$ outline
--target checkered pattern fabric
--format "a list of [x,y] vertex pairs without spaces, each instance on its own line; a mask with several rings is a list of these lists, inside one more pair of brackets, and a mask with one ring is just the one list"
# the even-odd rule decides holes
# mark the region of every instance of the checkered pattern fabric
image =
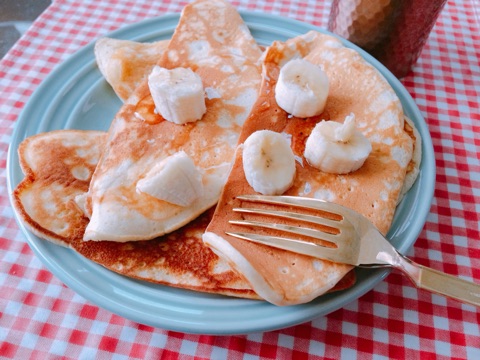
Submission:
[[[6,182],[6,158],[13,128],[20,113],[35,89],[55,66],[86,44],[113,30],[144,19],[180,11],[187,2],[135,0],[56,0],[39,18],[2,60],[0,66],[0,358],[13,359],[66,358],[76,359],[111,358],[120,359],[145,358],[220,359],[395,358],[460,358],[480,359],[480,309],[417,289],[400,273],[394,272],[371,291],[339,310],[307,323],[282,330],[238,336],[216,336],[192,335],[159,329],[132,322],[89,303],[63,284],[47,270],[29,248],[15,221],[8,197]],[[402,81],[424,115],[433,140],[437,173],[435,195],[425,226],[409,256],[418,263],[480,283],[480,77],[480,2],[476,0],[451,0],[444,8],[413,71]],[[326,27],[331,2],[309,0],[255,1],[232,1],[238,9],[271,13]]]

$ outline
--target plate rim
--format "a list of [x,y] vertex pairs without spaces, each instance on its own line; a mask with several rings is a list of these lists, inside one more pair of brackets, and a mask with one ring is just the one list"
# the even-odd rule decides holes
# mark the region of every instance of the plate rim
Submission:
[[[343,307],[369,291],[389,274],[390,270],[372,270],[361,288],[351,288],[348,296],[344,296],[339,304],[334,304],[330,301],[324,311],[318,311],[316,302],[295,306],[301,309],[290,316],[284,315],[281,321],[276,321],[259,324],[239,324],[226,328],[217,324],[174,322],[165,323],[153,320],[146,314],[141,314],[128,307],[110,302],[108,297],[92,294],[86,283],[59,268],[57,264],[45,252],[45,247],[56,246],[40,239],[27,230],[14,209],[14,216],[30,247],[48,269],[65,284],[88,301],[111,312],[133,321],[167,330],[179,331],[187,333],[218,335],[235,335],[263,331],[270,331],[300,324],[328,314]],[[410,235],[415,238],[410,242],[402,242],[398,250],[405,252],[411,247],[423,228],[432,203],[435,181],[435,162],[432,141],[424,119],[413,99],[401,82],[396,78],[378,61],[357,46],[317,26],[281,16],[257,12],[239,11],[249,29],[257,23],[267,23],[266,30],[276,31],[271,24],[281,22],[283,28],[289,28],[289,32],[314,30],[337,37],[346,46],[356,50],[383,75],[393,88],[404,106],[405,102],[413,112],[415,124],[422,137],[422,159],[420,175],[414,186],[419,186],[420,181],[429,185],[422,193],[427,200],[420,204],[418,209],[420,221],[416,221],[410,230]],[[15,183],[14,178],[18,169],[18,157],[15,155],[19,142],[29,135],[25,124],[27,115],[41,99],[41,92],[61,73],[69,70],[69,66],[76,60],[82,59],[83,66],[88,66],[92,62],[94,41],[92,41],[55,66],[33,93],[26,103],[15,124],[7,156],[7,187],[11,204],[12,202],[11,194]],[[122,27],[103,36],[135,40],[152,36],[152,32],[144,33],[145,28],[149,29],[149,25],[165,23],[168,28],[163,32],[169,32],[178,21],[181,13],[173,13],[147,19]],[[228,298],[229,301],[240,303],[254,301],[242,299]],[[173,288],[172,293],[192,291]],[[338,293],[332,295],[328,294],[321,297],[339,297]],[[292,307],[276,308],[281,309],[292,309]],[[117,276],[128,279],[118,274],[111,272]],[[103,267],[103,271],[112,272]],[[432,156],[427,159],[427,153]],[[198,296],[203,297],[205,293]],[[92,262],[96,266],[101,266]]]

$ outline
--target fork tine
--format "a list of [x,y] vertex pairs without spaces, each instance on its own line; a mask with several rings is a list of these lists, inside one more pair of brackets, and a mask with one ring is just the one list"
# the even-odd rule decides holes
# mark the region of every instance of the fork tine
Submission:
[[290,205],[310,209],[314,209],[323,211],[337,216],[343,218],[344,207],[336,204],[319,199],[299,197],[295,196],[288,196],[284,195],[280,196],[258,195],[242,195],[237,197],[237,199],[246,201],[255,202],[261,202],[270,204],[285,205]]
[[335,248],[331,248],[312,243],[296,239],[263,235],[257,234],[238,232],[226,232],[228,235],[249,241],[289,251],[293,251],[292,247],[295,246],[294,252],[327,260],[334,262],[339,262],[344,261],[344,255]]
[[[248,214],[274,216],[291,220],[301,220],[321,226],[314,228],[282,224],[253,220],[230,220],[229,223],[244,226],[259,227],[276,230],[296,235],[303,236],[305,239],[291,238],[277,234],[267,235],[255,233],[235,232],[225,232],[230,235],[242,239],[335,262],[357,265],[358,261],[358,249],[360,244],[355,226],[351,221],[355,221],[350,211],[342,206],[318,199],[287,196],[241,195],[237,199],[254,203],[260,203],[313,210],[313,214],[306,214],[305,212],[283,211],[268,209],[235,208],[234,211]],[[322,240],[323,244],[318,242],[308,241],[306,237]],[[329,247],[326,242],[332,243],[334,247]]]
[[326,232],[314,229],[304,228],[297,226],[280,224],[276,223],[268,223],[255,221],[239,220],[230,220],[229,222],[230,224],[246,226],[258,227],[277,230],[284,231],[286,232],[309,237],[330,242],[336,245],[339,237],[339,235],[335,234],[331,234]]
[[248,208],[234,208],[233,211],[236,212],[253,214],[258,215],[263,215],[279,217],[286,218],[292,220],[298,220],[307,222],[328,227],[336,230],[340,223],[341,220],[334,220],[320,216],[316,216],[299,213],[285,211],[273,210],[258,209]]

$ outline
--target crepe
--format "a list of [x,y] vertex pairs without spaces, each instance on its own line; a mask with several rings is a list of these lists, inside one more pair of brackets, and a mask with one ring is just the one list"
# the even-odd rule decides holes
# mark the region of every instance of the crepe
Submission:
[[[123,105],[113,121],[106,146],[90,184],[86,205],[90,221],[85,232],[84,240],[130,241],[151,239],[175,230],[191,221],[216,203],[231,167],[235,148],[241,128],[256,99],[261,79],[261,69],[259,63],[261,51],[237,11],[229,4],[220,0],[211,1],[199,0],[186,6],[183,11],[179,23],[164,55],[156,65],[167,68],[184,67],[191,68],[201,77],[207,96],[206,100],[207,112],[200,121],[183,125],[177,125],[164,120],[156,111],[146,80],[141,84]],[[136,184],[156,163],[180,151],[184,151],[201,171],[204,193],[188,207],[181,207],[136,191]]]
[[212,216],[212,209],[180,229],[156,239],[145,241],[118,242],[106,241],[85,241],[78,239],[73,244],[73,249],[85,257],[117,273],[133,278],[154,283],[195,291],[252,299],[260,299],[243,276],[235,271],[224,261],[203,244],[202,235]]
[[[84,242],[83,235],[88,219],[77,204],[86,193],[91,176],[106,140],[106,133],[93,131],[61,130],[36,135],[25,140],[19,147],[20,164],[26,176],[13,192],[14,205],[20,220],[39,237],[72,249],[89,259],[115,272],[134,278],[156,283],[204,292],[254,299],[260,298],[251,288],[248,282],[222,259],[216,255],[202,242],[201,237],[213,214],[213,210],[209,210],[187,225],[172,233],[149,241],[135,241],[123,243],[106,241]],[[338,283],[333,290],[339,290],[350,287],[354,282],[355,276],[352,271]],[[137,47],[134,42],[123,43],[123,47],[133,49]],[[130,64],[135,67],[135,59]],[[78,173],[83,175],[78,180]]]
[[408,166],[406,175],[397,203],[401,201],[407,192],[411,189],[415,182],[420,172],[420,167],[422,156],[422,145],[421,136],[412,120],[405,116],[404,128],[405,132],[411,137],[413,142],[413,146],[412,157]]
[[[59,130],[35,135],[24,140],[19,147],[19,159],[25,177],[17,186],[12,194],[13,204],[19,219],[36,236],[54,243],[71,249],[114,272],[134,278],[155,283],[203,292],[253,299],[260,299],[246,280],[202,243],[202,235],[213,214],[213,209],[206,212],[184,227],[170,234],[153,240],[122,243],[105,241],[93,242],[83,242],[83,235],[88,219],[76,204],[76,199],[86,193],[90,179],[107,136],[105,132],[69,130]],[[338,286],[337,290],[350,286],[354,280],[354,273]]]
[[[240,143],[256,130],[267,129],[284,133],[291,138],[291,148],[299,160],[296,165],[296,177],[292,186],[285,194],[318,198],[342,204],[363,214],[384,234],[388,231],[412,156],[413,147],[411,138],[404,129],[404,116],[401,104],[394,91],[376,69],[365,61],[358,53],[345,47],[336,38],[313,31],[283,43],[275,42],[265,52],[263,67],[263,79],[259,97],[243,128]],[[226,235],[225,231],[234,232],[246,230],[227,222],[232,219],[240,219],[247,216],[232,212],[233,207],[241,207],[241,202],[234,197],[244,194],[253,194],[254,190],[247,184],[242,165],[242,152],[240,147],[236,154],[235,161],[211,222],[203,238],[205,243],[240,273],[244,275],[258,294],[269,302],[279,305],[290,305],[308,302],[332,288],[352,267],[348,265],[338,264],[245,241]],[[323,119],[342,122],[349,113],[354,113],[357,120],[357,128],[371,140],[372,151],[362,167],[353,173],[342,175],[324,173],[310,166],[303,156],[306,139],[317,122]],[[275,85],[281,65],[293,57],[302,57],[321,67],[327,73],[330,83],[330,88],[325,109],[321,115],[313,118],[301,119],[290,116],[277,105],[274,96]]]
[[94,52],[97,65],[105,79],[111,86],[120,99],[124,101],[128,98],[141,83],[150,72],[164,52],[168,45],[168,40],[164,40],[151,43],[143,43],[106,37],[100,39],[95,42]]
[[251,289],[248,282],[203,244],[201,237],[212,215],[212,211],[208,211],[183,228],[164,237],[149,241],[120,243],[104,241],[96,242],[83,242],[83,234],[88,223],[88,219],[76,204],[76,199],[87,192],[89,183],[107,136],[106,132],[71,130],[58,130],[39,134],[26,138],[20,145],[18,150],[21,168],[25,176],[12,193],[13,204],[19,218],[29,231],[41,238],[71,249],[105,267],[120,274],[147,281],[181,288],[226,295],[257,299],[259,298]]
[[62,246],[69,246],[71,239],[81,238],[88,221],[81,209],[75,204],[75,197],[86,193],[88,189],[90,180],[102,151],[102,147],[106,140],[106,132],[71,130],[57,130],[28,137],[20,144],[18,150],[20,165],[25,176],[12,193],[13,204],[24,225],[36,235]]

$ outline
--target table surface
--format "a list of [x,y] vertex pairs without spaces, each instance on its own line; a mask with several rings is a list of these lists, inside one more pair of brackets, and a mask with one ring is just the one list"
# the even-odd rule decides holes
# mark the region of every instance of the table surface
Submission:
[[[478,308],[414,288],[407,278],[395,271],[368,293],[339,310],[306,323],[277,331],[230,336],[193,335],[149,327],[123,318],[86,301],[49,272],[30,249],[14,218],[7,191],[6,178],[6,158],[15,122],[35,89],[56,66],[85,45],[115,29],[149,18],[180,11],[186,3],[173,1],[55,0],[36,20],[0,61],[0,263],[0,357],[16,359],[61,357],[78,359],[105,358],[157,358],[161,356],[186,359],[223,358],[267,359],[272,358],[391,358],[480,358],[480,312]],[[436,163],[436,184],[433,202],[424,227],[409,256],[418,263],[480,283],[480,135],[480,27],[478,18],[480,4],[478,0],[449,1],[441,14],[415,66],[402,81],[423,114],[432,137]],[[288,17],[326,28],[330,1],[244,1],[231,2],[240,10],[256,11]]]
[[6,1],[4,0],[1,6],[2,10],[0,13],[0,58],[2,58],[16,42],[19,38],[31,25],[34,20],[51,4],[51,0],[24,0]]

